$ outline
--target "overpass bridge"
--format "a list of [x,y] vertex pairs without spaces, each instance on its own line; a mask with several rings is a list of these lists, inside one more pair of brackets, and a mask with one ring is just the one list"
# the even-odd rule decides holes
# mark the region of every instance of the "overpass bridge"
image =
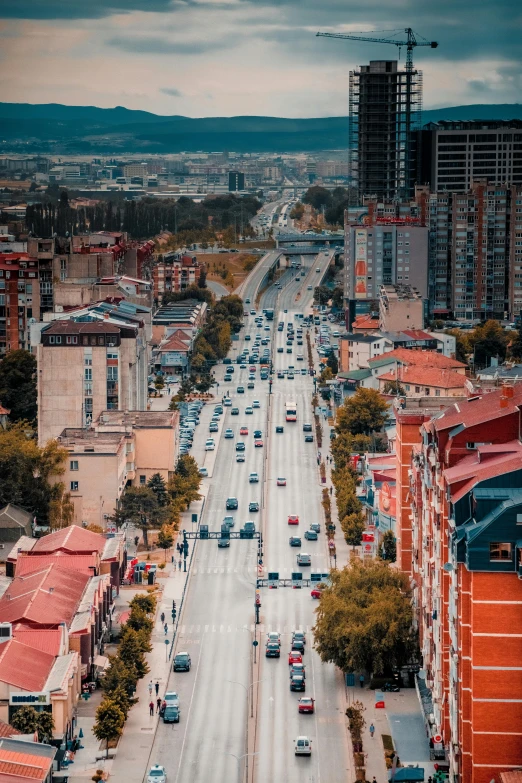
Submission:
[[328,249],[337,246],[344,247],[344,233],[328,234],[297,234],[286,233],[275,236],[276,244],[276,248],[281,249],[295,246],[300,253],[301,247],[311,247],[324,246]]

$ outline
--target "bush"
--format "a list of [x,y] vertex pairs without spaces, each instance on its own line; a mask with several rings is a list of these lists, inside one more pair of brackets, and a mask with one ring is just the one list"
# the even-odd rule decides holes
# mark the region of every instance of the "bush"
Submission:
[[391,735],[388,735],[385,734],[381,735],[382,739],[383,747],[385,751],[393,751],[395,750],[393,740]]

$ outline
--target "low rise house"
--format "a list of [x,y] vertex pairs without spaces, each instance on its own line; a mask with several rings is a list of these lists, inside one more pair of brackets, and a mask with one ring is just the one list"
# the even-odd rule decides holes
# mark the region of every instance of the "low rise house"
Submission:
[[52,783],[53,776],[52,771],[53,761],[57,753],[57,748],[47,744],[30,742],[3,737],[0,740],[0,776],[3,783]]
[[33,519],[30,513],[19,507],[13,504],[9,504],[0,509],[0,562],[4,562],[7,558],[11,550],[22,537],[32,535],[32,525]]
[[[445,370],[434,367],[426,367],[415,365],[409,366],[400,366],[394,371],[383,374],[378,377],[379,389],[382,393],[399,394],[409,397],[448,397],[455,396],[460,397],[467,392],[472,393],[473,387],[469,380],[463,375],[451,370]],[[400,389],[389,391],[389,384],[395,384],[398,382]]]

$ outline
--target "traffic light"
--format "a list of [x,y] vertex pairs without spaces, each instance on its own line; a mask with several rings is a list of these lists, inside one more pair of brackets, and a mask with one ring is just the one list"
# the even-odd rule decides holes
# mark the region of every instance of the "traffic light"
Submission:
[[173,606],[172,611],[172,617],[173,623],[176,619],[176,610],[175,606]]
[[175,611],[176,609],[176,602],[174,599],[172,602],[172,610]]

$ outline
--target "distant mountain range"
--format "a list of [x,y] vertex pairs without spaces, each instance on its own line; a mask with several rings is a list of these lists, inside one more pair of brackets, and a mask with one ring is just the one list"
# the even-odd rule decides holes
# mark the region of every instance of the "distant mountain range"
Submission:
[[[80,107],[57,104],[36,104],[0,103],[0,152],[21,152],[63,154],[83,154],[164,153],[185,151],[290,152],[342,149],[347,147],[348,117],[293,119],[259,116],[192,118],[177,115],[165,116],[119,107],[104,109],[90,106]],[[522,104],[476,104],[423,111],[423,123],[442,120],[501,119],[522,119]]]

